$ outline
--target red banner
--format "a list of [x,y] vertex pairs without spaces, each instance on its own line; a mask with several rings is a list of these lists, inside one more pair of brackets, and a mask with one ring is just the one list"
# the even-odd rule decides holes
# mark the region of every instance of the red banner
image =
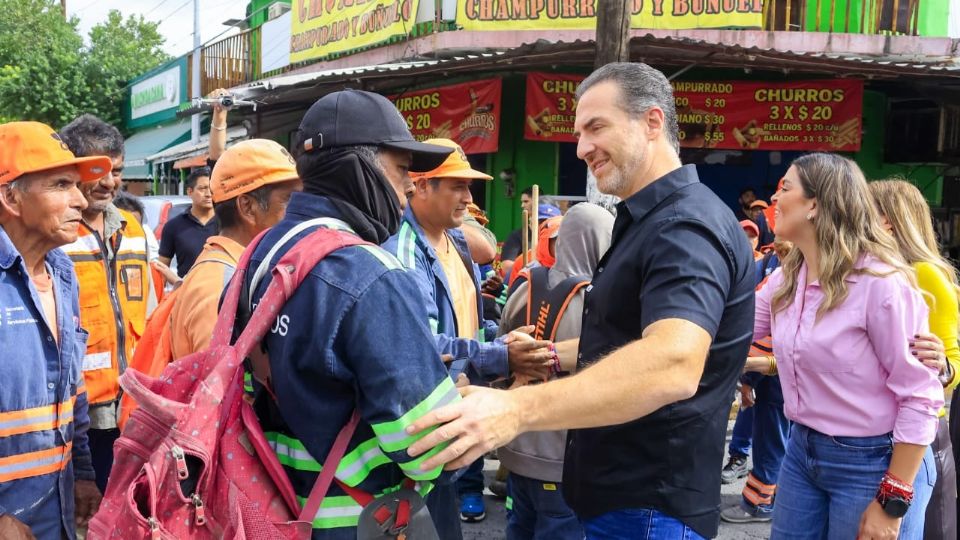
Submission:
[[447,138],[456,141],[467,154],[496,152],[498,149],[502,84],[500,79],[488,79],[389,96],[406,121],[409,129],[417,140],[421,141],[433,138]]
[[578,85],[586,77],[578,75],[572,75],[532,72],[527,75],[526,92],[526,102],[524,138],[530,140],[557,142],[577,142],[573,135],[576,103],[575,94]]
[[681,147],[749,150],[800,150],[838,152],[859,150],[861,145],[863,81],[845,80],[828,80],[785,83],[772,83],[733,81],[673,81],[680,131]]

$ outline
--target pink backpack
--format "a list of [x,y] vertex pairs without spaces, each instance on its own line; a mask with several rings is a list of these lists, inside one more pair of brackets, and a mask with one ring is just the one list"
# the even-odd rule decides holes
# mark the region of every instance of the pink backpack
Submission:
[[[169,365],[157,379],[128,368],[119,383],[138,403],[114,449],[114,466],[100,509],[89,525],[87,539],[115,539],[310,539],[313,520],[360,418],[356,411],[339,434],[305,505],[301,509],[290,481],[268,443],[251,405],[243,393],[243,362],[271,327],[279,310],[318,262],[337,248],[364,243],[358,237],[322,227],[301,240],[282,257],[274,269],[272,281],[235,345],[230,345],[243,283],[251,256],[263,233],[246,249],[227,291],[209,349],[186,357]],[[270,372],[264,355],[258,354],[252,359],[257,377]]]

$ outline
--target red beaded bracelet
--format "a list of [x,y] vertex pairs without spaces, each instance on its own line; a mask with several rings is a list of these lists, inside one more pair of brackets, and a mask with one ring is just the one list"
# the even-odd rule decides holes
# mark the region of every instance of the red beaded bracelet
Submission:
[[912,484],[905,482],[894,475],[888,472],[884,476],[879,487],[879,492],[886,496],[895,496],[900,497],[909,502],[913,500],[914,492]]
[[561,374],[562,370],[560,359],[555,346],[552,342],[548,345],[548,349],[552,356],[551,361],[551,371],[555,374]]

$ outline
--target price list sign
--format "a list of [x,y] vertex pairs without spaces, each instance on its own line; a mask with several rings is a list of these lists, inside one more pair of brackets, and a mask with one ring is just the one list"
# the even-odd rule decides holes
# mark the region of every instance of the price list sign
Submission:
[[679,126],[679,138],[681,147],[749,150],[794,150],[840,152],[860,150],[861,143],[863,81],[843,80],[826,80],[789,83],[686,81],[673,82]]
[[446,138],[456,141],[467,154],[496,152],[498,148],[502,86],[502,79],[488,79],[416,91],[388,97],[396,106],[414,137],[420,141],[435,138]]
[[524,139],[555,142],[578,142],[573,135],[576,105],[575,93],[577,88],[585,77],[581,75],[573,75],[532,72],[527,75]]

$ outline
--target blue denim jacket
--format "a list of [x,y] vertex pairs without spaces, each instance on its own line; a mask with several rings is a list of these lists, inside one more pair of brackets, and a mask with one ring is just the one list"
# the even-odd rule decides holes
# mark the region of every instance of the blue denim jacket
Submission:
[[[307,497],[338,433],[356,408],[362,419],[335,474],[340,481],[375,495],[399,488],[406,477],[417,482],[417,489],[425,495],[442,472],[440,467],[424,470],[421,463],[434,452],[412,459],[406,449],[424,435],[407,435],[405,428],[431,410],[459,400],[459,394],[441,363],[413,280],[396,259],[376,245],[338,249],[317,264],[289,300],[279,309],[275,323],[263,341],[270,360],[272,389],[278,400],[265,411],[258,397],[258,418],[301,500]],[[252,254],[249,272],[244,276],[257,304],[268,286],[268,277],[254,285],[255,270],[265,262],[270,269],[299,240],[319,227],[311,224],[298,234],[292,230],[311,219],[328,218],[325,226],[350,230],[347,224],[329,224],[341,216],[327,198],[305,193],[293,194],[283,220],[267,232]],[[357,521],[362,508],[337,485],[333,485],[314,519],[314,540],[355,539]],[[291,239],[280,242],[289,233]]]
[[28,525],[38,539],[75,538],[74,503],[74,479],[93,480],[94,476],[86,432],[89,424],[87,399],[83,384],[81,362],[86,349],[87,333],[80,327],[78,288],[71,260],[58,248],[46,254],[45,261],[52,278],[56,300],[59,346],[45,320],[40,299],[21,256],[2,227],[0,228],[0,356],[0,444],[0,514],[10,514]]
[[[405,211],[399,232],[383,244],[384,249],[397,256],[401,263],[412,272],[422,293],[431,326],[441,353],[452,355],[456,360],[467,359],[469,365],[465,372],[473,384],[483,381],[492,381],[509,375],[507,347],[503,342],[503,337],[496,339],[498,327],[494,322],[483,319],[483,308],[480,287],[480,276],[478,266],[471,262],[473,279],[476,290],[478,317],[481,321],[476,340],[459,338],[451,289],[436,252],[426,239],[425,234],[409,205]],[[471,261],[465,237],[459,229],[449,229],[447,233],[462,258]]]

